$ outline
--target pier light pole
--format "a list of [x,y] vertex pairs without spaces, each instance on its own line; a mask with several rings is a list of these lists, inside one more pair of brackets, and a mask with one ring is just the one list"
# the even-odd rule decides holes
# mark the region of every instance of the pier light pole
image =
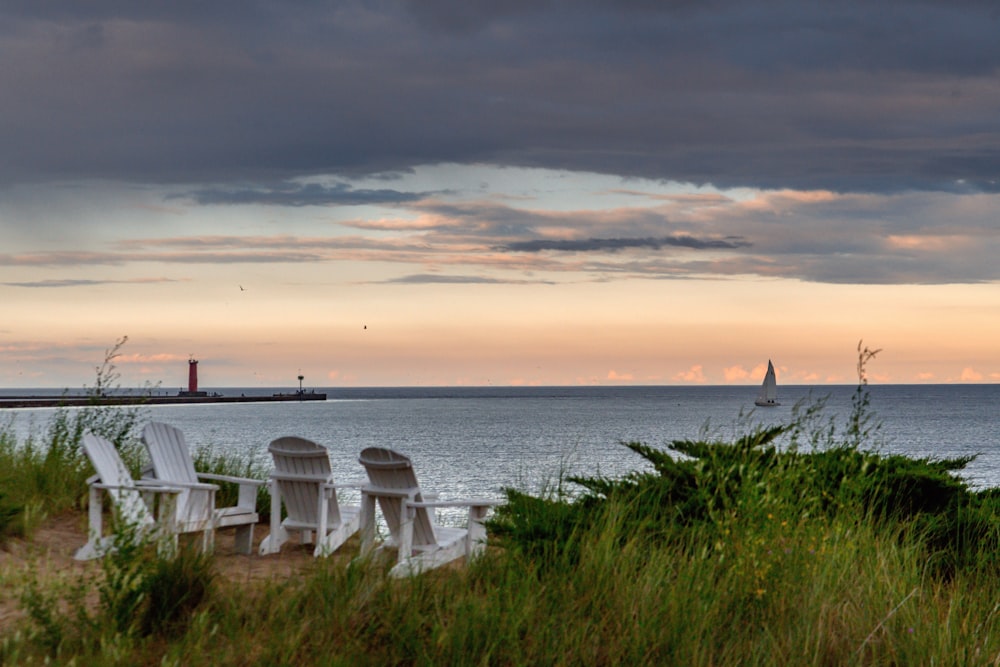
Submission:
[[303,392],[302,381],[303,383],[304,376],[300,374],[300,375],[297,376],[299,381],[299,393],[302,394]]

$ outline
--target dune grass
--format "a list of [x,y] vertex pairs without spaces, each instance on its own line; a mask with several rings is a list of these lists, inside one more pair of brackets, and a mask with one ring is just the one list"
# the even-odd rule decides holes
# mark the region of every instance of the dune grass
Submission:
[[[863,381],[847,424],[837,428],[822,419],[822,404],[800,406],[790,424],[755,428],[731,442],[679,441],[662,450],[637,442],[622,445],[652,463],[652,469],[616,479],[585,477],[559,480],[557,491],[572,483],[581,491],[571,498],[561,493],[531,494],[512,488],[491,522],[490,549],[474,562],[402,580],[388,578],[386,562],[318,559],[299,577],[250,585],[229,583],[214,576],[211,557],[184,550],[162,559],[147,545],[125,546],[103,560],[101,583],[82,581],[58,588],[30,585],[23,594],[29,617],[18,631],[0,640],[0,661],[9,664],[55,662],[83,664],[564,665],[1000,665],[1000,494],[971,489],[955,475],[969,460],[925,460],[881,454],[869,446],[876,431]],[[78,485],[66,495],[80,497],[84,490],[75,459],[66,456],[65,478]],[[215,470],[245,475],[245,464],[231,458],[214,460]],[[24,466],[43,465],[42,447]]]
[[48,517],[82,508],[87,493],[86,480],[93,472],[81,447],[82,435],[89,431],[102,436],[114,443],[128,466],[137,474],[142,457],[135,431],[143,416],[141,406],[112,407],[99,405],[96,399],[116,387],[119,376],[114,363],[128,337],[124,337],[106,351],[104,361],[97,367],[94,387],[85,388],[88,395],[95,399],[93,404],[79,409],[58,408],[41,436],[30,435],[22,443],[15,437],[10,423],[0,425],[0,547],[7,536],[30,536],[32,530]]

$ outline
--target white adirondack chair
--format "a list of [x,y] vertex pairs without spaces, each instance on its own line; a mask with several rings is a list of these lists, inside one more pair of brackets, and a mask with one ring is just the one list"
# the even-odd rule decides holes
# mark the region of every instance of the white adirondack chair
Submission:
[[[406,576],[434,568],[464,556],[473,557],[485,549],[486,531],[483,522],[490,506],[497,504],[490,500],[426,501],[418,485],[411,459],[390,449],[373,447],[362,450],[359,461],[366,469],[370,483],[362,489],[361,526],[361,556],[369,554],[374,546],[375,526],[375,506],[377,501],[390,532],[390,540],[380,548],[391,546],[398,548],[398,562],[389,573],[393,576]],[[436,525],[429,509],[437,507],[469,507],[468,524],[466,528],[455,528]]]
[[[170,548],[175,548],[177,532],[211,532],[211,524],[185,524],[177,520],[177,497],[182,491],[181,487],[167,485],[149,480],[134,480],[121,459],[113,443],[104,438],[88,432],[83,435],[82,445],[96,472],[88,481],[89,489],[89,541],[74,554],[76,560],[88,560],[102,556],[113,548],[114,535],[103,536],[103,498],[105,493],[109,496],[118,516],[118,520],[128,524],[138,537],[152,537],[169,543]],[[158,510],[156,520],[143,496],[149,496]]]
[[[144,429],[142,439],[151,458],[154,476],[163,483],[179,486],[182,490],[178,500],[178,515],[185,521],[208,521],[217,529],[232,527],[236,528],[235,549],[238,553],[251,554],[254,525],[260,520],[256,509],[257,489],[266,482],[247,478],[196,472],[184,434],[178,429],[165,423],[151,422]],[[238,500],[235,506],[221,508],[215,507],[215,492],[219,486],[201,480],[228,482],[238,484]]]
[[[286,436],[273,440],[268,447],[274,462],[274,469],[270,475],[269,486],[271,497],[271,534],[260,543],[259,554],[265,555],[279,552],[282,544],[290,539],[290,531],[299,531],[302,544],[312,542],[312,532],[316,533],[314,556],[325,556],[331,554],[358,531],[360,510],[359,506],[343,505],[337,501],[337,488],[361,488],[362,482],[338,484],[333,482],[327,449],[310,440],[293,436]],[[283,501],[287,517],[282,521],[280,513]]]

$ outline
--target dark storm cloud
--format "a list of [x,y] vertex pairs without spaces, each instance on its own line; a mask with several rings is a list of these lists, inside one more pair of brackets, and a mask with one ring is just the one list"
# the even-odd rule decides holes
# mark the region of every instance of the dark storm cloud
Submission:
[[227,189],[220,188],[196,190],[185,195],[200,204],[258,204],[284,206],[350,205],[395,204],[416,201],[428,196],[433,193],[409,193],[386,189],[356,189],[347,184],[340,183],[332,186],[325,186],[317,184],[287,184],[277,187],[270,187]]
[[697,249],[732,249],[750,246],[749,242],[739,239],[701,239],[685,236],[649,238],[597,238],[573,240],[547,239],[537,239],[513,242],[500,247],[500,250],[519,252],[538,252],[548,250],[566,252],[614,251],[632,248],[640,248],[658,250],[666,246],[670,246]]
[[843,191],[1000,190],[1000,23],[995,3],[931,1],[844,2],[769,0],[756,2],[544,1],[275,2],[6,2],[0,9],[0,94],[5,116],[0,128],[0,182],[93,179],[213,185],[202,194],[235,194],[232,183],[275,183],[312,174],[370,175],[441,162],[534,166],[733,186],[821,188]]

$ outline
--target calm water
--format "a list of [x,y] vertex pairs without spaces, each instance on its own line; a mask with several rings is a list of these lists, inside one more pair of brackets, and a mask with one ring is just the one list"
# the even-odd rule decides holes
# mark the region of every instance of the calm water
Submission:
[[[756,387],[708,387],[422,388],[329,390],[327,402],[154,406],[142,408],[148,419],[168,422],[184,430],[190,443],[251,456],[269,468],[268,441],[283,435],[301,435],[328,447],[336,476],[343,481],[364,476],[356,456],[367,446],[389,446],[412,457],[423,486],[440,492],[442,497],[501,497],[502,487],[513,486],[536,491],[557,478],[561,470],[573,473],[619,475],[644,467],[643,460],[619,444],[630,439],[661,446],[675,439],[697,438],[706,432],[725,439],[746,431],[740,424],[781,422],[790,419],[795,401],[827,398],[823,415],[843,425],[855,387],[780,387],[781,407],[752,410]],[[964,476],[977,486],[1000,486],[1000,385],[870,386],[872,412],[881,423],[881,450],[925,457],[950,457],[979,454]],[[9,424],[19,436],[43,431],[53,409],[0,410],[0,425]],[[229,395],[271,394],[273,389],[208,389]]]

